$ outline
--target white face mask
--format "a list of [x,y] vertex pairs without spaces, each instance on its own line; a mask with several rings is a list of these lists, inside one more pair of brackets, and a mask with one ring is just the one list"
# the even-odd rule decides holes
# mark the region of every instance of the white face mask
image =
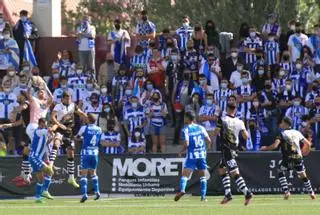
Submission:
[[290,29],[294,31],[295,29],[295,25],[291,25],[290,28]]
[[264,74],[264,70],[258,70],[258,74],[261,75],[263,75]]
[[23,67],[23,71],[29,72],[28,71],[31,69],[28,67]]
[[0,18],[0,23],[3,23],[4,21],[4,19],[2,18]]
[[238,57],[238,53],[236,52],[232,52],[231,55],[232,58],[237,58]]
[[140,137],[141,133],[140,135],[140,132],[135,132],[134,135],[135,133],[135,137]]
[[250,37],[255,37],[256,36],[256,32],[250,32]]
[[10,76],[14,76],[16,72],[14,71],[9,71],[8,74]]
[[54,73],[53,76],[54,79],[58,79],[59,78],[59,74],[58,73]]
[[61,84],[61,88],[64,89],[68,88],[67,87],[67,85],[65,84]]
[[106,94],[107,92],[107,88],[102,88],[101,91],[102,94]]
[[221,87],[222,89],[226,89],[228,84],[226,83],[221,83]]
[[138,105],[138,103],[134,102],[131,104],[133,108],[136,108]]
[[206,101],[207,105],[212,105],[213,104],[213,100],[209,99]]
[[299,106],[300,105],[300,101],[295,101],[293,102],[294,106]]
[[291,85],[286,85],[286,89],[289,90],[291,90]]
[[242,82],[244,85],[248,84],[249,81],[248,78],[242,78]]
[[8,93],[12,90],[9,88],[3,88],[3,91],[6,93]]
[[76,70],[76,72],[79,76],[82,72],[82,70]]
[[243,67],[244,66],[237,66],[237,71],[240,72],[242,71]]
[[87,84],[87,89],[93,89],[93,84]]
[[279,73],[280,76],[284,76],[285,74],[285,73],[282,69]]
[[25,20],[26,22],[27,18],[26,16],[22,16],[21,15],[20,20],[24,22]]
[[3,37],[4,35],[4,39],[10,39],[10,34],[4,34]]
[[302,68],[302,64],[296,64],[296,69],[301,69]]
[[255,101],[254,103],[253,101],[253,106],[258,107],[259,106],[259,102]]
[[184,22],[183,25],[184,29],[185,28],[189,27],[189,22]]

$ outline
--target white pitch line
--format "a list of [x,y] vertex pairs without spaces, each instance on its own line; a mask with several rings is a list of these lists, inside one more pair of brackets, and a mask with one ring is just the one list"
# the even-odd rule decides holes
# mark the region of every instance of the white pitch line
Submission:
[[[88,205],[90,204],[85,205],[78,203],[80,204],[74,205],[40,205],[42,206],[36,205],[14,205],[6,206],[2,205],[1,204],[0,209],[37,209],[70,208],[122,208],[146,208],[144,209],[153,208],[206,208],[204,207],[211,208],[216,208],[220,207],[222,208],[225,207],[218,204],[207,204],[209,203],[201,204],[202,203],[196,204],[192,204],[182,205],[178,203],[176,204],[155,204],[151,205],[145,204],[138,205],[138,204],[134,205],[130,204],[108,205]],[[248,207],[252,207],[279,206],[284,206],[287,204],[279,203],[271,203],[255,204],[254,202]],[[316,205],[311,203],[305,203],[291,202],[296,206],[307,206]],[[241,207],[245,207],[241,204],[234,204],[231,206]]]

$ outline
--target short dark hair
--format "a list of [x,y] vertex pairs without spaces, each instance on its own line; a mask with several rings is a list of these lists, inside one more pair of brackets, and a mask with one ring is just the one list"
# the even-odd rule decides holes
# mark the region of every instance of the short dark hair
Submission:
[[228,97],[228,101],[230,98],[234,98],[237,102],[237,97],[235,95],[231,95]]
[[170,33],[170,32],[169,28],[164,28],[162,32],[163,33]]
[[148,14],[147,10],[142,10],[141,13],[141,15],[148,15]]
[[283,119],[283,123],[284,121],[290,128],[292,125],[292,119],[288,117],[284,117]]
[[39,125],[41,123],[46,123],[46,119],[44,118],[40,118],[38,121]]
[[28,15],[28,11],[26,10],[21,10],[20,12],[20,16],[21,15],[27,16]]
[[196,115],[194,111],[188,111],[185,113],[185,117],[189,119],[190,121],[194,121],[196,117]]

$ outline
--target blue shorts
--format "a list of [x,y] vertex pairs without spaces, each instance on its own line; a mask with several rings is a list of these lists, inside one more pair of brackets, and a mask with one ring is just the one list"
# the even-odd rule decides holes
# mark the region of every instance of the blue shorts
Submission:
[[35,157],[29,157],[29,161],[33,170],[33,172],[40,172],[41,168],[42,170],[45,165],[45,163],[42,159]]
[[97,168],[98,164],[98,156],[92,155],[82,155],[81,158],[81,163],[80,168],[82,169],[86,169],[93,170]]
[[184,168],[193,170],[197,169],[199,170],[203,170],[207,169],[207,163],[206,159],[186,159],[184,166]]

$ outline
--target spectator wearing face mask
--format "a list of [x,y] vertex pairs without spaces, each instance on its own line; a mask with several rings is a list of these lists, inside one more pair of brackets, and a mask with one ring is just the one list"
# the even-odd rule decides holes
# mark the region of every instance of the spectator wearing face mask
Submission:
[[95,43],[96,31],[95,27],[91,24],[91,18],[86,15],[82,17],[82,20],[80,24],[77,29],[77,35],[78,39],[77,40],[78,46],[79,62],[83,67],[86,71],[91,70],[95,71]]
[[257,93],[261,92],[264,88],[264,84],[266,79],[267,79],[267,74],[265,70],[265,67],[263,65],[259,65],[257,69],[257,71],[255,75],[255,77],[252,82],[253,87],[256,89]]
[[290,55],[289,51],[284,51],[280,62],[280,66],[286,71],[288,75],[292,73],[294,70],[294,64],[290,59]]
[[165,62],[161,57],[160,53],[158,50],[154,49],[153,51],[153,55],[151,59],[148,64],[147,71],[147,73],[148,79],[152,81],[157,89],[161,92],[162,96],[162,98],[166,99],[165,96]]
[[214,131],[216,127],[216,123],[218,118],[220,114],[220,110],[218,105],[214,104],[214,94],[208,94],[207,96],[206,103],[200,108],[199,113],[199,123],[203,125],[208,133],[210,138],[212,142],[212,150],[215,151],[217,150],[217,146],[216,141],[217,135]]
[[101,142],[104,143],[104,146],[102,150],[104,154],[123,154],[124,150],[123,146],[121,144],[121,138],[120,134],[115,128],[115,124],[114,120],[109,119],[105,130],[103,130],[103,134],[101,136]]
[[184,111],[186,112],[191,111],[193,111],[196,115],[196,122],[200,121],[199,120],[199,112],[202,105],[202,102],[200,94],[197,92],[193,93],[192,92],[191,99],[191,103],[190,103],[186,106]]
[[293,84],[291,79],[287,79],[285,82],[285,86],[283,91],[279,93],[279,106],[284,114],[285,110],[286,111],[289,106],[293,105],[293,100],[296,96],[296,93],[293,87]]
[[144,90],[140,99],[140,103],[144,106],[148,106],[151,103],[152,99],[152,95],[155,93],[159,93],[160,95],[160,101],[162,101],[162,97],[160,91],[155,87],[153,82],[152,81],[148,79],[147,81],[146,79]]
[[276,67],[279,62],[280,58],[280,51],[279,44],[276,40],[276,35],[273,33],[269,33],[268,35],[268,39],[264,44],[264,53],[266,57],[266,61],[267,65],[271,67],[272,76],[274,75],[276,68]]
[[114,22],[114,30],[108,33],[108,44],[111,45],[111,55],[113,56],[114,60],[117,64],[125,64],[126,62],[127,50],[130,46],[131,40],[129,33],[125,30],[121,28],[121,23],[120,19],[116,19]]
[[307,44],[310,49],[313,56],[313,60],[315,65],[314,67],[315,73],[320,73],[320,24],[318,24],[314,26],[314,34],[310,37],[309,38]]
[[[230,88],[234,90],[235,89],[236,89],[242,85],[241,74],[244,70],[243,63],[239,61],[238,60],[236,70],[231,73],[230,80],[230,84],[231,84]],[[251,75],[249,72],[249,81],[251,81],[252,80]]]
[[48,87],[52,93],[56,90],[55,89],[59,88],[60,81],[60,77],[59,70],[57,69],[52,69],[52,74],[48,81]]
[[145,73],[142,67],[136,67],[133,75],[131,80],[130,81],[132,87],[133,85],[133,95],[136,96],[140,99],[143,92],[143,90],[145,83],[146,79],[145,77]]
[[98,93],[94,92],[93,92],[89,98],[89,101],[87,102],[85,102],[83,109],[84,113],[89,114],[94,114],[97,120],[99,117],[99,116],[102,112],[102,107],[103,107],[99,102],[100,97]]
[[[164,58],[168,58],[171,54],[173,50],[177,50],[178,52],[177,42],[178,41],[174,38],[170,36],[168,36],[164,42],[163,41],[161,46],[161,39],[159,39],[159,49],[161,53],[161,57]],[[179,55],[179,52],[178,53]]]
[[293,123],[292,128],[298,130],[300,130],[302,121],[302,116],[307,114],[308,113],[308,109],[304,107],[301,103],[302,102],[301,97],[297,96],[293,98],[293,105],[288,108],[285,114],[285,116],[291,118]]
[[288,50],[288,41],[291,35],[293,35],[295,33],[296,25],[295,27],[296,21],[294,20],[290,20],[288,23],[288,29],[286,35],[283,39],[283,40],[280,41],[280,50],[283,51]]
[[207,20],[206,22],[205,29],[205,33],[207,37],[207,45],[214,46],[219,50],[221,49],[221,47],[219,33],[217,30],[216,24],[215,24],[213,20]]
[[273,90],[272,89],[272,83],[270,79],[266,80],[265,79],[264,88],[258,98],[262,108],[264,108],[267,112],[268,117],[266,120],[266,125],[268,129],[269,133],[269,138],[275,137],[273,136],[276,135],[277,129],[277,118],[279,118],[279,112],[277,107],[278,99],[278,95],[277,91]]
[[303,72],[307,75],[306,80],[307,78],[307,84],[313,83],[311,82],[320,76],[319,75],[318,73],[318,77],[315,75],[314,70],[315,62],[314,64],[313,56],[311,50],[308,46],[304,46],[302,49],[301,53],[300,58],[302,65]]
[[11,35],[12,35],[11,28],[10,24],[4,19],[4,15],[3,12],[0,12],[0,34],[4,35],[3,34],[4,29],[9,29]]
[[131,154],[145,154],[147,150],[146,149],[146,139],[141,129],[137,128],[136,128],[133,133],[129,140],[128,145],[128,152]]
[[216,91],[215,91],[214,95],[216,103],[217,104],[219,108],[221,113],[224,114],[226,113],[227,105],[227,103],[229,96],[233,95],[233,91],[230,89],[229,88],[229,84],[227,79],[224,78],[223,77],[220,85],[220,89]]
[[73,90],[72,97],[72,101],[78,103],[79,101],[83,101],[85,98],[83,97],[85,94],[86,85],[88,77],[83,72],[83,68],[81,65],[77,65],[76,71],[75,75],[69,78],[68,79],[68,84]]
[[112,127],[112,130],[115,131],[120,131],[119,122],[114,109],[112,105],[108,103],[103,103],[102,106],[102,110],[98,117],[97,121],[97,125],[101,128],[103,132],[107,132],[108,130],[108,128]]
[[13,93],[17,95],[17,96],[21,94],[21,91],[26,91],[30,90],[28,88],[28,80],[29,80],[27,75],[23,72],[22,71],[19,75],[19,85],[13,89]]
[[61,53],[60,50],[57,54],[56,60],[54,61],[52,65],[52,69],[57,69],[59,73],[60,76],[70,77],[70,76],[74,75],[76,64],[74,60],[72,52],[69,50],[63,50]]
[[194,87],[191,94],[192,96],[194,93],[198,93],[200,96],[201,102],[204,103],[208,94],[212,94],[213,92],[212,88],[207,84],[207,80],[204,74],[201,74],[199,77],[199,85],[194,86]]
[[124,118],[124,125],[125,131],[129,140],[133,133],[136,128],[140,128],[142,131],[143,134],[144,132],[144,130],[143,130],[147,123],[146,117],[143,106],[140,105],[138,97],[134,96],[130,98],[130,107],[125,110],[123,120]]
[[231,77],[232,72],[237,70],[237,63],[240,62],[242,66],[244,63],[243,59],[239,56],[239,52],[238,48],[234,47],[232,49],[231,47],[231,52],[230,56],[226,58],[226,59],[221,62],[222,63],[221,66],[222,76],[228,80],[230,80],[230,75]]
[[308,88],[308,85],[307,80],[309,75],[308,75],[307,71],[303,69],[303,67],[302,63],[300,59],[297,59],[294,71],[290,75],[289,77],[292,81],[293,87],[296,93],[296,95],[299,95],[300,97],[304,97]]
[[272,13],[268,15],[268,23],[266,23],[263,27],[262,31],[263,35],[266,40],[268,39],[269,34],[273,34],[274,35],[276,40],[279,39],[281,32],[281,28],[277,21],[278,14],[274,13]]
[[278,67],[277,70],[276,75],[273,77],[272,82],[272,90],[276,91],[277,93],[281,93],[285,90],[286,86],[285,83],[289,76],[286,72],[282,67]]
[[256,96],[256,91],[254,87],[252,87],[249,81],[249,72],[247,71],[243,71],[241,74],[241,78],[242,84],[236,89],[237,95],[237,101],[239,101],[239,109],[241,117],[240,118],[244,120],[246,120],[249,118],[247,117],[251,108],[252,101]]
[[187,48],[184,53],[183,57],[183,61],[186,67],[191,71],[192,75],[192,80],[197,81],[198,79],[199,67],[200,57],[194,47],[194,44],[193,40],[189,40],[188,42],[187,40]]
[[107,85],[100,85],[100,101],[98,101],[102,104],[108,103],[113,104],[113,99],[110,93],[109,93]]
[[209,85],[212,91],[215,91],[219,89],[219,82],[222,76],[221,71],[220,63],[219,59],[214,56],[213,54],[209,54],[207,58],[207,61],[200,70],[199,72],[200,74],[204,74],[206,77]]
[[[267,127],[266,120],[268,117],[266,110],[261,105],[258,98],[257,97],[253,99],[252,106],[249,112],[249,117],[248,115],[249,120],[248,124],[249,130],[249,141],[247,141],[247,150],[259,151],[262,144],[263,146],[269,131]],[[252,145],[250,145],[250,140],[252,143]]]
[[[0,70],[4,70],[8,68],[9,66],[13,66],[17,71],[19,70],[20,60],[19,56],[20,52],[17,42],[10,36],[10,30],[8,29],[4,29],[2,33],[3,33],[2,36],[3,36],[0,40]],[[0,72],[0,76],[1,78],[1,74]]]
[[314,133],[314,141],[316,149],[319,150],[320,148],[320,97],[318,94],[315,99],[315,105],[313,109],[311,110],[310,111],[310,116],[311,120],[310,120],[312,127],[312,129]]
[[[256,59],[255,63],[251,66],[251,70],[250,70],[253,77],[254,79],[257,74],[257,71],[259,66],[262,65],[264,66],[266,63],[264,53],[265,52],[261,49],[257,49],[255,53],[256,57]],[[270,70],[271,69],[268,69],[267,74],[270,78],[271,77]]]
[[7,74],[3,77],[2,82],[3,85],[6,82],[10,82],[11,86],[10,85],[10,90],[12,90],[19,85],[19,76],[18,76],[16,71],[14,67],[9,67],[7,70]]
[[117,112],[120,113],[116,115],[122,120],[128,108],[129,109],[131,106],[130,100],[133,96],[133,91],[132,86],[128,85],[125,89],[124,94],[119,101],[117,107]]
[[143,48],[141,49],[146,49],[148,45],[149,40],[151,39],[155,39],[156,33],[156,27],[154,23],[148,20],[148,13],[146,10],[142,10],[140,15],[141,17],[141,19],[139,23],[137,24],[136,29],[136,33],[138,41],[138,45],[139,45]]
[[190,25],[190,21],[188,16],[184,16],[182,19],[182,27],[181,27],[176,30],[176,34],[177,34],[179,39],[178,40],[178,47],[183,56],[187,49],[187,41],[189,41],[192,37],[194,30]]
[[167,62],[166,60],[165,70],[167,87],[169,92],[172,92],[174,87],[177,83],[179,80],[183,79],[182,74],[183,74],[183,70],[184,68],[183,63],[180,59],[180,57],[179,53],[177,49],[173,49],[168,57]]
[[311,91],[310,91],[306,94],[305,101],[305,106],[310,109],[314,107],[315,106],[314,101],[315,103],[315,99],[319,94],[319,83],[316,79],[315,82],[314,80],[311,87]]
[[114,77],[115,77],[120,65],[114,61],[114,59],[111,53],[107,53],[106,57],[106,61],[100,66],[97,80],[99,85],[103,85],[101,84],[107,85],[109,89],[111,89],[112,81]]
[[62,102],[61,99],[63,98],[63,94],[66,90],[71,96],[73,93],[73,89],[69,87],[68,86],[68,81],[66,77],[61,77],[59,80],[59,87],[54,90],[53,95],[53,100],[55,104],[58,104]]
[[296,60],[300,58],[300,54],[304,45],[307,45],[308,38],[307,35],[303,34],[302,31],[302,24],[301,24],[298,22],[296,22],[295,25],[295,33],[290,36],[288,42],[288,48],[292,62],[296,62]]
[[[35,40],[39,37],[38,33],[38,29],[34,24],[28,17],[28,11],[24,10],[23,10],[21,11],[20,12],[20,19],[16,24],[13,29],[13,34],[16,41],[19,47],[20,52],[20,65],[21,67],[23,61],[30,61],[30,63],[32,67],[37,66],[36,57],[35,59],[34,52]],[[28,56],[28,58],[24,57]]]
[[126,87],[129,85],[129,78],[126,74],[125,66],[124,65],[120,65],[118,72],[114,78],[113,76],[112,85],[112,96],[117,104],[122,98],[124,96]]
[[152,101],[146,113],[149,115],[150,121],[150,132],[152,139],[152,151],[153,153],[157,153],[158,146],[160,146],[160,149],[161,153],[165,153],[166,139],[164,134],[165,130],[166,122],[166,117],[168,113],[168,111],[167,107],[165,103],[161,102],[159,93],[155,92],[152,96]]
[[262,42],[261,38],[257,35],[256,28],[252,26],[251,26],[249,30],[249,37],[246,37],[244,40],[244,50],[246,54],[245,57],[245,62],[252,68],[253,66],[256,62],[257,61],[256,52],[258,49],[262,49]]

